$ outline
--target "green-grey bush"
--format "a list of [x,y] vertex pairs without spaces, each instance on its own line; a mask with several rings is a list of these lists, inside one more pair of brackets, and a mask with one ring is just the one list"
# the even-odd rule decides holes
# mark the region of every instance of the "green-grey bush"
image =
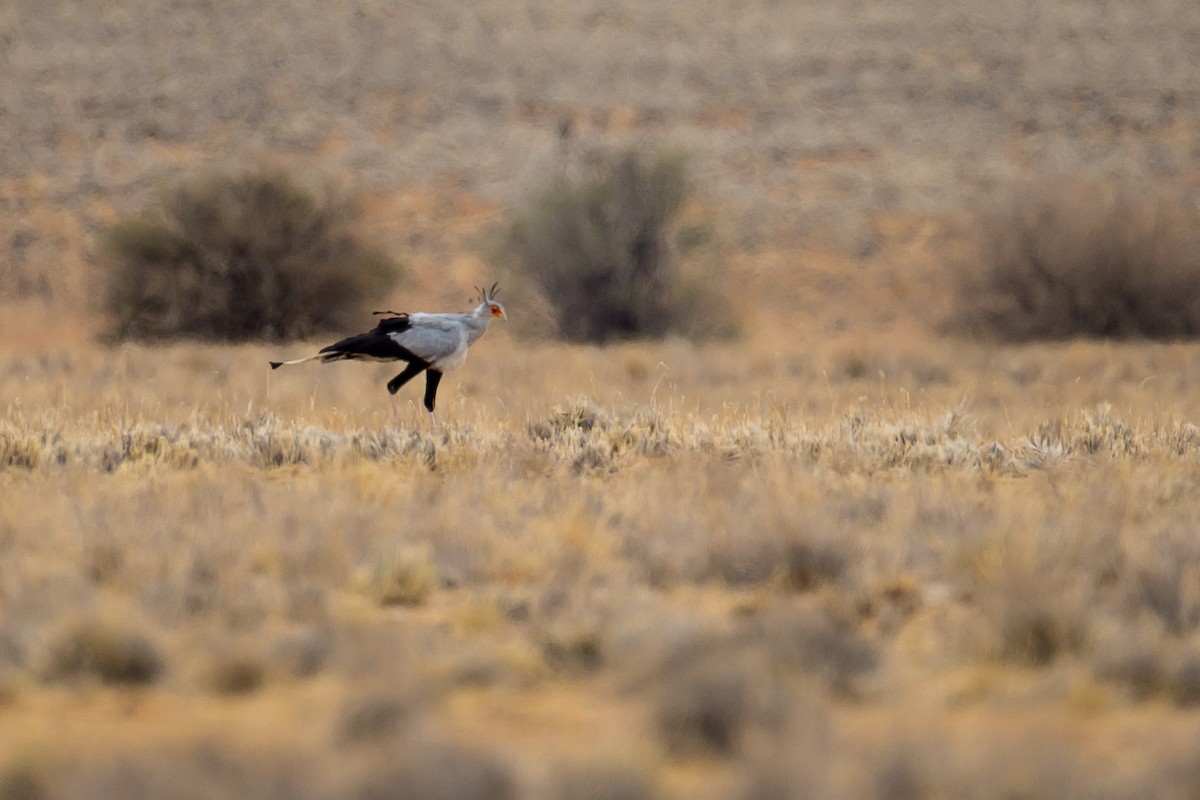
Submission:
[[151,340],[183,338],[215,341],[288,340],[345,327],[369,302],[392,286],[398,270],[386,254],[365,243],[354,229],[351,203],[331,194],[315,195],[282,171],[257,170],[231,174],[210,174],[182,183],[166,193],[157,209],[140,217],[119,221],[108,230],[104,249],[110,266],[103,299],[109,339]]
[[1176,339],[1200,336],[1200,216],[1193,205],[1147,189],[1067,180],[1014,193],[1009,200],[978,215],[978,249],[958,273],[958,303],[952,327],[1014,341],[1079,337]]
[[712,238],[705,225],[684,226],[680,214],[693,194],[685,157],[676,151],[662,151],[650,156],[629,150],[582,177],[558,176],[538,194],[509,227],[506,254],[517,273],[543,296],[558,336],[569,341],[594,343],[656,337],[674,333],[690,336],[727,336],[736,331],[734,321],[711,278],[706,281],[685,271],[681,251],[697,251]]

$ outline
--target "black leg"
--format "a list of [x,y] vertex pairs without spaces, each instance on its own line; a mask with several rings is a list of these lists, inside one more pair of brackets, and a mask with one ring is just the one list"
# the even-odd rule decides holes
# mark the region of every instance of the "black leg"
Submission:
[[436,370],[430,369],[427,373],[427,380],[424,398],[424,404],[427,410],[432,414],[435,407],[437,388],[444,373]]
[[387,389],[390,394],[395,395],[400,388],[427,368],[427,364],[419,361],[415,361],[408,364],[405,370],[388,382]]

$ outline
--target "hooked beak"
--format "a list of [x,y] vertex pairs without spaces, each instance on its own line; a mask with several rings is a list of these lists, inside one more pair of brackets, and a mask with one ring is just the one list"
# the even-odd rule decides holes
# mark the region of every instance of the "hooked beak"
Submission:
[[498,308],[493,309],[492,314],[493,317],[497,317],[507,322],[507,317],[506,313],[503,308],[496,307]]

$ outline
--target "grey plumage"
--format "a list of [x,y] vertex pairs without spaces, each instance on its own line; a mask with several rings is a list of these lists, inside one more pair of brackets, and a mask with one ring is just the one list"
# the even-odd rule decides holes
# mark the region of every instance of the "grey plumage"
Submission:
[[494,285],[489,289],[480,291],[480,304],[471,313],[375,312],[386,316],[371,331],[345,338],[320,350],[316,355],[290,361],[270,362],[272,369],[317,359],[325,363],[341,360],[402,361],[408,366],[387,384],[395,408],[394,395],[404,384],[424,371],[427,375],[424,403],[436,427],[435,409],[437,388],[443,374],[459,367],[465,362],[470,346],[485,333],[492,318],[507,319],[505,308],[494,298],[499,286]]

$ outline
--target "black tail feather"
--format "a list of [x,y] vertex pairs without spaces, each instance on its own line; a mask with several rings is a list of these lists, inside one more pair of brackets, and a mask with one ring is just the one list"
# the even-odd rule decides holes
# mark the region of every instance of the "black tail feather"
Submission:
[[360,358],[382,360],[422,361],[406,348],[400,345],[386,333],[377,330],[343,339],[318,351],[325,362],[336,360]]
[[283,362],[271,361],[269,363],[272,370],[277,369],[282,366]]

